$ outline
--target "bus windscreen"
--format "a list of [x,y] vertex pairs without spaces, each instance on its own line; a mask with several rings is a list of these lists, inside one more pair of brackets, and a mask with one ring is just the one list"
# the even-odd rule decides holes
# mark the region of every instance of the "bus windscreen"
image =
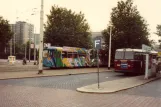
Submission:
[[134,52],[122,51],[116,51],[115,58],[116,59],[133,59],[134,57]]
[[116,51],[115,58],[116,59],[123,59],[124,57],[124,52],[122,51]]
[[125,59],[134,59],[134,52],[127,52],[126,50],[125,55]]

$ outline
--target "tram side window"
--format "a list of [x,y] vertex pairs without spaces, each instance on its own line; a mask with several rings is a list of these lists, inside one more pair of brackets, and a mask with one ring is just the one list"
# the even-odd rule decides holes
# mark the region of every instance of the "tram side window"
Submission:
[[44,50],[43,53],[43,57],[48,57],[48,50]]
[[62,52],[62,58],[67,58],[67,52]]
[[86,55],[87,54],[81,54],[78,56],[83,58],[84,57],[85,59]]
[[68,58],[77,58],[77,53],[73,52],[68,52]]
[[49,54],[51,57],[55,57],[52,55],[54,55],[54,51],[52,50],[51,50],[50,49]]
[[78,58],[78,54],[76,53],[74,53],[73,57],[76,58]]
[[72,54],[70,52],[68,55],[68,58],[72,58]]

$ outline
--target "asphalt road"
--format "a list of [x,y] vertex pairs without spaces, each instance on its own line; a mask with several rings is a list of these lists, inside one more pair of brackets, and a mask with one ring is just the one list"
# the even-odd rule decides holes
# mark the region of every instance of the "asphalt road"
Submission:
[[[6,85],[11,85],[28,86],[35,87],[50,88],[65,89],[74,90],[79,87],[85,86],[91,84],[97,83],[97,73],[91,73],[89,74],[73,75],[63,76],[47,77],[34,78],[26,79],[18,79],[2,80],[0,82],[0,86],[1,84]],[[100,73],[100,82],[108,81],[112,80],[119,79],[127,77],[129,77],[130,76],[126,76],[122,74],[118,74],[113,72],[102,72],[104,73]],[[77,70],[76,68],[75,70]]]
[[[161,79],[157,80],[141,86],[131,89],[111,94],[93,94],[81,93],[76,91],[76,88],[95,83],[97,83],[97,73],[93,73],[89,74],[73,75],[64,76],[46,77],[36,78],[20,79],[0,80],[0,107],[126,107],[161,107]],[[130,76],[126,76],[112,72],[102,72],[104,73],[100,73],[100,80],[101,82],[124,78]]]

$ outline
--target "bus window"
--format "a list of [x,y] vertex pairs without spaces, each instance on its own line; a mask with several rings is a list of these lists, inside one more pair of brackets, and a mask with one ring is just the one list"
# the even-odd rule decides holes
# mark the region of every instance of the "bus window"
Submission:
[[125,59],[134,59],[134,52],[130,52],[126,51],[125,54]]
[[143,60],[143,55],[140,53],[135,53],[134,56],[134,60]]
[[123,59],[124,57],[124,52],[122,51],[116,51],[115,58],[116,59]]
[[141,58],[142,60],[141,55],[134,55],[134,60],[141,60]]

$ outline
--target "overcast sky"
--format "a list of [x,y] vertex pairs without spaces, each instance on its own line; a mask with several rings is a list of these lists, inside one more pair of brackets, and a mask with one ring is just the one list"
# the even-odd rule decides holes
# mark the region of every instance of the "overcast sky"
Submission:
[[[47,13],[48,15],[51,8],[51,6],[55,4],[56,5],[70,9],[77,12],[81,11],[85,14],[85,18],[86,18],[89,24],[92,31],[95,32],[99,32],[106,28],[110,18],[111,9],[116,6],[117,6],[117,2],[120,0],[44,0],[44,10],[45,16]],[[39,14],[40,8],[41,0],[0,0],[0,15],[9,20],[11,24],[12,23],[15,23],[16,20],[27,21],[34,24],[36,28],[36,32],[39,33],[39,26],[40,20],[39,19],[40,12]],[[154,34],[153,34],[156,30],[156,26],[157,24],[161,24],[161,12],[160,14],[161,8],[161,0],[132,0],[134,1],[134,5],[137,5],[137,7],[141,15],[142,15],[149,25],[149,27],[151,35],[151,39],[158,40],[158,37]],[[37,12],[35,16],[31,16],[33,7],[34,8],[37,8]],[[46,22],[46,16],[43,18],[45,19],[44,22]],[[20,18],[15,18],[18,17]]]

